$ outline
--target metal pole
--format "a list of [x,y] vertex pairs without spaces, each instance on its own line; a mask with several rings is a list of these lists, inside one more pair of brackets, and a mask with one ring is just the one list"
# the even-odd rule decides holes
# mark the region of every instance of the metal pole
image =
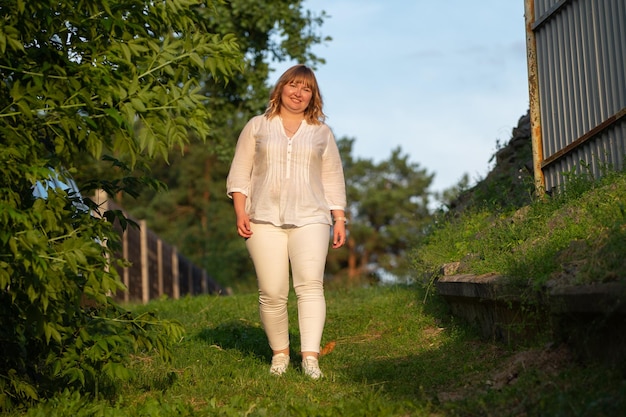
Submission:
[[537,53],[535,34],[532,27],[535,20],[535,0],[525,0],[525,14],[526,36],[528,74],[529,96],[529,110],[533,158],[533,167],[536,193],[538,197],[542,197],[545,193],[545,180],[542,169],[543,155],[543,144],[542,135],[538,76]]

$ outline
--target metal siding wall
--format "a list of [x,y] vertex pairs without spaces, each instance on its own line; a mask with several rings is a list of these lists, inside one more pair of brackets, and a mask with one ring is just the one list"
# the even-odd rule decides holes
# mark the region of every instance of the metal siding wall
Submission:
[[[626,108],[626,1],[619,0],[536,0],[534,4],[537,25],[534,29],[537,48],[537,67],[544,159],[548,159],[561,151]],[[544,172],[546,189],[550,190],[562,184],[564,172],[581,172],[580,161],[584,161],[595,176],[601,175],[607,165],[620,170],[623,166],[626,144],[626,122],[623,116],[613,125],[587,140],[574,150],[546,166]]]
[[544,16],[549,10],[557,5],[563,1],[560,0],[536,0],[535,3],[536,16],[539,17]]

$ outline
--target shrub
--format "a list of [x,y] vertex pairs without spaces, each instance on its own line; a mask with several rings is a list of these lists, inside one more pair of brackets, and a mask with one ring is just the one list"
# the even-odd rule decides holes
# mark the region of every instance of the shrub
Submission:
[[109,264],[117,237],[109,223],[75,207],[79,197],[60,189],[49,190],[46,200],[32,195],[34,181],[43,179],[49,172],[47,168],[33,166],[31,160],[6,160],[7,153],[17,156],[4,148],[0,171],[5,181],[0,191],[0,317],[3,324],[0,330],[0,343],[3,347],[3,354],[0,358],[0,408],[6,408],[48,397],[62,387],[97,394],[102,387],[130,377],[126,365],[131,353],[158,352],[165,361],[169,358],[169,343],[180,338],[182,328],[174,322],[159,321],[153,314],[133,315],[114,303],[110,295],[123,288],[115,269]]

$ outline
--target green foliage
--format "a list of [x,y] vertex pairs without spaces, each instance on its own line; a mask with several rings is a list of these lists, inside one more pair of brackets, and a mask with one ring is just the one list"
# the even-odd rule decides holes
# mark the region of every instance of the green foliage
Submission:
[[[44,399],[63,388],[96,395],[131,377],[127,365],[131,354],[158,353],[164,361],[170,359],[171,342],[180,340],[182,329],[174,322],[159,321],[154,315],[135,316],[115,305],[109,296],[123,287],[113,267],[116,235],[107,219],[126,220],[117,213],[101,213],[92,203],[62,189],[50,190],[45,200],[33,197],[33,185],[45,182],[52,169],[76,175],[81,166],[104,156],[113,164],[113,171],[124,174],[158,156],[166,157],[173,146],[182,148],[191,136],[207,138],[210,118],[201,89],[203,77],[224,81],[241,69],[241,53],[233,35],[220,36],[207,30],[214,8],[198,0],[170,0],[162,2],[101,0],[27,1],[0,1],[0,104],[0,178],[0,291],[0,344],[4,348],[0,364],[0,408],[10,408]],[[158,184],[146,178],[129,177],[104,182],[95,170],[81,170],[82,184],[104,185],[111,194],[123,190],[132,194],[141,183]],[[93,212],[80,209],[87,202]]]
[[144,416],[157,417],[163,417],[178,416],[182,417],[195,416],[199,415],[194,411],[193,406],[182,401],[162,401],[157,398],[151,398],[141,402],[137,402],[132,409],[122,409],[117,405],[105,400],[95,401],[80,396],[77,392],[73,392],[65,389],[62,393],[42,402],[38,407],[28,410],[24,415],[30,417],[64,417],[68,416],[81,417],[91,417],[95,416],[106,417],[140,417]]
[[0,273],[0,315],[3,325],[0,331],[0,339],[4,353],[0,361],[0,409],[47,397],[62,386],[97,393],[98,386],[129,378],[130,374],[126,366],[130,353],[147,353],[156,351],[166,360],[171,359],[167,346],[180,338],[182,330],[176,323],[160,322],[152,314],[136,317],[116,306],[108,295],[122,288],[119,278],[108,262],[111,250],[98,242],[109,241],[112,245],[116,236],[112,231],[109,224],[76,209],[76,197],[69,196],[62,190],[49,190],[47,199],[34,199],[29,188],[20,190],[17,183],[3,190],[3,194],[20,193],[24,199],[4,198],[2,202]]
[[[433,175],[429,174],[416,163],[410,162],[408,157],[399,147],[393,150],[388,158],[377,163],[369,159],[355,159],[351,154],[353,139],[342,138],[339,142],[343,162],[346,181],[348,205],[347,212],[350,221],[349,228],[349,239],[345,248],[330,253],[330,264],[335,263],[346,270],[350,264],[355,264],[356,270],[347,271],[351,276],[367,275],[371,264],[375,264],[384,270],[401,278],[407,277],[410,269],[406,254],[413,246],[431,218],[428,207],[428,188],[432,181]],[[350,256],[355,260],[350,263]]]
[[47,150],[67,167],[81,152],[98,158],[104,150],[109,149],[125,156],[133,165],[142,154],[166,156],[173,145],[184,146],[191,132],[205,138],[209,131],[209,117],[203,106],[205,98],[201,93],[199,74],[219,78],[234,74],[240,54],[233,35],[221,37],[207,31],[207,24],[212,9],[195,0],[177,0],[155,3],[142,0],[126,1],[92,1],[70,0],[61,2],[18,2],[14,5],[1,7],[4,20],[20,30],[9,31],[6,22],[0,37],[0,45],[7,43],[0,62],[3,84],[0,93],[5,104],[1,115],[3,136],[20,138],[22,144],[32,147],[32,142],[44,142]]

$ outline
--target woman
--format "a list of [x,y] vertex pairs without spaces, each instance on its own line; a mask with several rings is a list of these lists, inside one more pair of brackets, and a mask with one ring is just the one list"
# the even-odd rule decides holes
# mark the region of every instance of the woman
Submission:
[[238,234],[244,238],[255,268],[259,287],[259,304],[260,318],[273,353],[270,374],[280,375],[287,371],[290,359],[287,307],[289,288],[289,265],[297,300],[303,373],[314,379],[321,377],[318,359],[326,312],[323,284],[324,271],[332,226],[332,248],[340,248],[346,241],[345,185],[342,165],[337,145],[330,129],[324,122],[323,103],[315,75],[311,69],[303,65],[297,65],[290,68],[280,77],[271,94],[265,114],[253,117],[241,131],[227,181],[227,193],[233,200]]

